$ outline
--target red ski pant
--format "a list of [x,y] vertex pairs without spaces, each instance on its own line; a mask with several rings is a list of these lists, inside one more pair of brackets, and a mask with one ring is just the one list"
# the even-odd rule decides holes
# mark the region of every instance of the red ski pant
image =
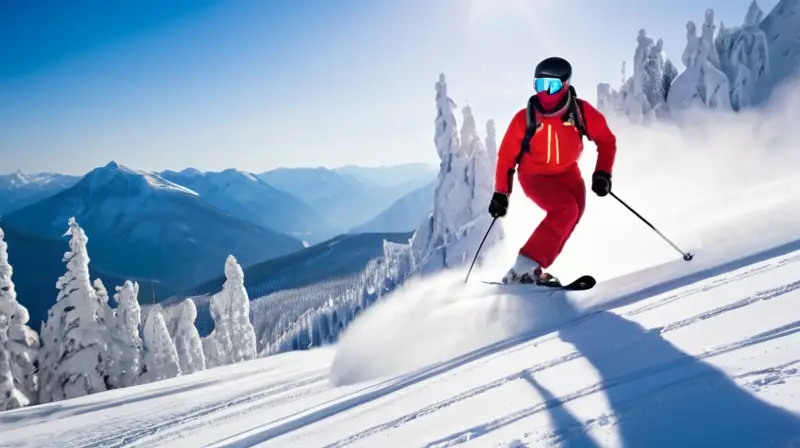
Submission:
[[555,175],[519,175],[519,182],[525,194],[545,212],[546,216],[534,231],[519,253],[535,261],[543,268],[549,267],[561,252],[565,244],[583,215],[586,198],[586,186],[576,163],[564,173]]

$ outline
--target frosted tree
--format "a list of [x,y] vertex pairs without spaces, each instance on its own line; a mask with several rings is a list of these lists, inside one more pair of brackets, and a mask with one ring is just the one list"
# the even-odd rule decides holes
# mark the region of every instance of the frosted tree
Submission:
[[105,314],[102,317],[101,322],[107,323],[112,328],[114,324],[114,314],[113,310],[109,305],[109,294],[104,284],[101,279],[98,278],[94,280],[92,285],[95,291],[97,299],[99,302]]
[[[697,36],[697,27],[690,20],[687,24],[687,45],[682,55],[682,60],[686,68],[674,81],[667,97],[670,112],[673,113],[697,107],[704,107],[731,110],[729,82],[727,76],[714,65],[709,59],[712,53],[716,53],[716,46],[704,39]],[[707,21],[712,18],[714,14],[707,14]],[[706,24],[703,28],[710,28],[712,25]]]
[[56,303],[49,311],[47,320],[43,325],[41,336],[43,348],[40,358],[40,401],[44,403],[83,396],[109,389],[107,366],[109,365],[108,354],[109,331],[104,319],[108,313],[89,280],[89,258],[87,250],[88,237],[74,218],[70,218],[67,235],[71,236],[69,244],[70,250],[65,253],[64,260],[67,265],[67,271],[58,281],[56,286],[59,291]]
[[443,165],[449,166],[450,157],[453,151],[459,145],[457,131],[456,120],[452,110],[456,107],[455,102],[448,96],[446,80],[444,74],[440,74],[439,79],[435,86],[436,88],[436,111],[434,139],[438,154]]
[[222,357],[217,361],[219,365],[231,364],[246,360],[254,359],[256,355],[256,340],[255,331],[249,319],[249,298],[244,285],[244,277],[241,267],[234,256],[230,255],[226,260],[225,271],[226,280],[221,291],[212,296],[210,303],[210,311],[214,322],[215,328],[210,336],[218,343]]
[[759,26],[763,17],[763,12],[754,0],[749,8],[742,26],[733,28],[725,28],[722,24],[714,43],[716,49],[720,56],[721,69],[728,77],[730,84],[730,91],[732,107],[737,110],[752,106],[757,84],[769,75],[769,52],[767,35]]
[[159,305],[154,305],[150,310],[145,321],[143,330],[144,360],[140,383],[146,383],[158,381],[175,377],[181,374],[179,358],[174,342],[171,338]]
[[461,147],[460,156],[466,158],[466,175],[465,182],[469,195],[467,202],[460,204],[461,209],[470,213],[458,218],[459,222],[470,222],[486,213],[485,209],[491,198],[494,190],[494,167],[491,162],[486,149],[477,132],[477,128],[471,107],[467,105],[462,110],[463,123],[460,135]]
[[218,338],[214,337],[214,332],[205,337],[201,338],[202,349],[204,355],[206,368],[211,368],[219,366],[226,365],[227,355],[219,341]]
[[662,81],[662,89],[664,96],[665,102],[668,97],[672,84],[679,74],[677,69],[670,59],[666,59],[664,65]]
[[489,159],[490,165],[494,168],[496,166],[498,149],[497,142],[496,127],[494,119],[488,119],[486,125],[486,135],[485,144],[487,155]]
[[39,338],[35,331],[28,327],[29,315],[27,309],[18,302],[14,284],[12,279],[13,270],[8,260],[7,244],[4,240],[4,233],[0,228],[0,411],[8,410],[35,404],[38,400],[38,388],[37,361],[39,346]]
[[206,369],[206,361],[200,336],[195,326],[195,322],[197,315],[197,311],[195,303],[190,299],[185,299],[180,306],[180,316],[175,333],[174,338],[176,349],[179,359],[180,369],[183,374],[189,374]]
[[141,321],[141,311],[138,301],[139,285],[135,282],[127,281],[121,286],[117,286],[114,299],[117,304],[111,330],[111,340],[110,349],[112,361],[109,368],[110,376],[109,382],[116,388],[123,387],[128,387],[136,384],[141,373],[142,365],[142,341],[139,334],[139,329]]
[[707,9],[705,12],[705,18],[702,30],[702,37],[703,45],[708,48],[708,54],[707,61],[714,67],[719,70],[721,70],[721,63],[719,54],[716,49],[714,36],[716,28],[714,21],[714,13],[713,9]]
[[[463,109],[464,121],[460,142],[453,109],[455,104],[447,95],[447,87],[444,75],[440,75],[439,80],[436,84],[436,114],[434,139],[441,162],[438,183],[435,192],[433,213],[416,231],[411,242],[412,270],[421,274],[455,266],[464,262],[470,253],[474,253],[477,244],[471,236],[473,226],[483,227],[488,225],[485,209],[493,191],[493,168],[486,150],[477,134],[472,111],[468,106]],[[497,231],[487,241],[487,246],[502,237],[502,231]]]
[[20,390],[15,383],[12,373],[11,356],[6,346],[8,342],[8,328],[9,324],[6,316],[0,314],[0,412],[19,408],[30,405],[30,401]]
[[663,50],[663,40],[659,39],[654,45],[650,45],[647,52],[644,67],[645,76],[644,85],[644,94],[648,101],[651,110],[653,110],[657,116],[662,114],[660,112],[666,103],[666,96],[664,86],[665,57]]

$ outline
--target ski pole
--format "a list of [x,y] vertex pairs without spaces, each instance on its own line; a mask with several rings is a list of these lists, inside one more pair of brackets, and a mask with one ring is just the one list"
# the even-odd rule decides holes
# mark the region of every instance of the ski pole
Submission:
[[469,269],[464,283],[466,284],[473,268],[475,264],[482,247],[492,228],[498,218],[499,217],[495,217],[491,222],[476,252],[475,256]]
[[653,230],[683,256],[683,259],[687,261],[692,260],[694,254],[683,251],[670,240],[665,236],[653,225],[632,208],[618,197],[612,192],[608,193],[613,197],[641,220]]

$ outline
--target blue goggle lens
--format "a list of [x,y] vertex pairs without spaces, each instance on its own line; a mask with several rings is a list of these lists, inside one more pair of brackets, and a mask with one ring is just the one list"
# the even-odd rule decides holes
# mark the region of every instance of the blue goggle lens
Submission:
[[563,88],[563,83],[560,79],[554,78],[536,78],[534,81],[534,86],[536,93],[540,92],[545,91],[552,94],[557,92]]

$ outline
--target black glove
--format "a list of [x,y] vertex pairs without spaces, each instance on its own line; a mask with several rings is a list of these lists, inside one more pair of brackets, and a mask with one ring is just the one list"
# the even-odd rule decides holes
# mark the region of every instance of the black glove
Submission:
[[593,174],[592,179],[592,184],[591,188],[594,193],[601,197],[606,196],[611,190],[611,177],[609,173],[602,171],[598,171]]
[[488,211],[493,218],[501,217],[506,215],[508,208],[509,202],[508,195],[500,192],[495,192],[490,203]]

